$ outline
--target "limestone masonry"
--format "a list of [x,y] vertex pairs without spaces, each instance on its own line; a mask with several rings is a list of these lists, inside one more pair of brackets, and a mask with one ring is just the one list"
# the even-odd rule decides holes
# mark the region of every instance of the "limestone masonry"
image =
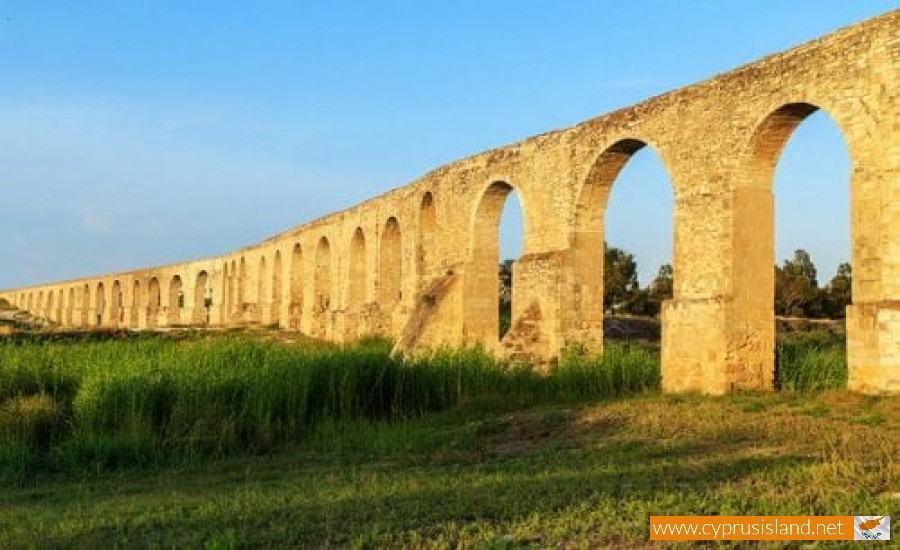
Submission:
[[[894,11],[724,74],[562,130],[550,132],[442,166],[413,183],[224,256],[0,292],[12,304],[65,326],[149,329],[178,326],[274,325],[334,341],[349,341],[370,333],[394,337],[401,352],[477,342],[496,352],[552,360],[567,344],[602,350],[602,282],[605,203],[618,172],[637,150],[650,145],[663,161],[674,187],[674,296],[662,309],[662,370],[664,390],[715,392],[772,387],[774,358],[774,242],[772,178],[781,149],[797,125],[817,109],[824,109],[840,127],[850,154],[853,299],[846,318],[851,389],[868,393],[900,394],[900,85],[900,11]],[[520,198],[525,226],[524,253],[513,266],[513,326],[501,342],[498,335],[498,224],[505,197],[514,189]]]

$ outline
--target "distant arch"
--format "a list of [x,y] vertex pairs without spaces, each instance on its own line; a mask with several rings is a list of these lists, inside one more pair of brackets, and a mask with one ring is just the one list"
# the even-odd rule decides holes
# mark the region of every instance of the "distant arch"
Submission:
[[246,260],[244,256],[242,256],[239,261],[238,265],[235,313],[236,318],[240,321],[244,321],[244,314],[246,302],[246,287],[247,271]]
[[61,324],[65,324],[65,315],[64,298],[65,296],[64,289],[61,288],[57,290],[57,307],[56,316],[55,320]]
[[74,315],[76,307],[76,303],[75,301],[76,297],[75,288],[70,286],[68,296],[68,301],[66,311],[66,317],[65,321],[66,325],[70,326],[74,326]]
[[91,327],[91,314],[90,310],[91,306],[90,293],[90,287],[88,283],[85,283],[82,288],[81,305],[81,326],[87,328]]
[[236,280],[236,263],[232,260],[229,267],[228,262],[225,263],[225,302],[222,315],[224,324],[227,324],[231,322],[235,308],[234,304],[235,300]]
[[332,303],[332,260],[330,243],[326,237],[322,236],[318,242],[315,261],[314,292],[315,299],[313,307],[313,313],[315,321],[314,334],[321,337],[327,334],[327,319]]
[[268,305],[268,292],[267,288],[268,280],[268,275],[266,258],[263,254],[259,259],[257,277],[256,302],[256,316],[259,323],[266,323],[265,315]]
[[[733,380],[734,387],[773,387],[775,371],[775,275],[774,271],[776,230],[775,215],[777,199],[774,187],[775,173],[785,147],[797,128],[816,111],[825,113],[841,135],[852,166],[854,158],[847,139],[848,135],[833,116],[818,105],[807,102],[793,102],[781,105],[767,113],[753,129],[744,152],[744,162],[735,207],[734,249],[742,251],[734,257],[733,281],[736,313],[743,316],[743,322],[755,339],[751,343],[756,355],[744,359],[749,363],[742,371],[746,378]],[[854,222],[872,214],[860,205],[872,204],[869,189],[854,187],[849,194],[851,226],[859,230],[850,237],[850,262],[853,269],[851,299],[855,302],[863,295],[878,295],[877,253],[868,243],[877,242],[879,236],[862,233],[868,225]],[[852,188],[852,173],[847,173],[844,182]],[[822,212],[826,217],[835,213]]]
[[194,288],[192,319],[192,324],[199,325],[208,325],[210,322],[210,309],[212,305],[212,290],[209,283],[209,276],[207,270],[201,270],[197,275]]
[[160,285],[158,280],[155,276],[150,279],[148,286],[147,322],[146,323],[147,327],[152,329],[157,327],[158,325],[159,310],[161,306],[161,298]]
[[105,288],[103,282],[98,282],[96,289],[96,297],[95,320],[95,327],[103,327],[107,320],[105,317],[106,307],[106,297]]
[[435,259],[437,255],[435,238],[437,225],[436,209],[433,194],[429,191],[423,195],[420,207],[419,218],[419,236],[417,248],[417,271],[420,289],[426,288],[435,271]]
[[281,251],[277,250],[274,256],[272,274],[271,299],[271,313],[270,318],[272,324],[279,326],[281,321],[281,312],[283,288],[282,287],[282,260]]
[[379,288],[378,300],[381,310],[390,317],[401,298],[402,278],[402,238],[399,223],[396,217],[391,216],[385,223],[381,235],[379,262]]
[[[573,300],[569,308],[580,325],[570,331],[570,337],[592,350],[602,349],[603,335],[604,295],[605,250],[606,242],[606,214],[611,191],[623,169],[636,153],[649,147],[659,160],[667,175],[672,174],[663,157],[657,149],[642,139],[626,138],[615,142],[600,152],[593,162],[578,192],[570,238],[574,261]],[[673,274],[676,289],[679,276],[678,257],[674,250],[672,256]]]
[[[500,339],[499,315],[500,297],[498,292],[500,259],[499,242],[499,229],[500,219],[510,194],[516,192],[522,209],[524,233],[528,235],[528,205],[523,195],[510,182],[497,180],[490,183],[482,193],[473,213],[469,245],[470,263],[466,273],[466,334],[491,347],[496,346]],[[519,293],[513,293],[512,312],[516,313]]]
[[111,306],[109,316],[110,320],[109,324],[113,327],[119,327],[124,321],[124,311],[122,307],[122,294],[120,280],[115,280],[112,287],[110,300]]
[[53,310],[54,308],[54,291],[52,290],[47,291],[46,306],[46,317],[52,321],[56,320]]
[[168,326],[173,326],[181,324],[181,311],[185,304],[185,299],[183,291],[183,283],[180,275],[175,275],[170,279],[168,300],[167,319]]
[[366,300],[367,277],[366,262],[366,242],[362,227],[356,227],[350,245],[350,257],[347,302],[346,309],[351,320],[348,332],[352,338],[358,336],[361,329],[363,307]]
[[132,305],[130,315],[130,326],[136,328],[140,326],[140,316],[142,304],[143,302],[142,297],[140,280],[134,279],[132,287]]
[[303,303],[303,257],[301,245],[299,243],[295,243],[292,249],[290,267],[289,317],[289,327],[295,330],[299,330],[301,326]]

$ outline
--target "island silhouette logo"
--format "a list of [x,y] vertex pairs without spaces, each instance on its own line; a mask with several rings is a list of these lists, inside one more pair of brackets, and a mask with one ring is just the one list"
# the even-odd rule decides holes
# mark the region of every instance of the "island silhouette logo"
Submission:
[[854,516],[854,540],[890,540],[890,516]]

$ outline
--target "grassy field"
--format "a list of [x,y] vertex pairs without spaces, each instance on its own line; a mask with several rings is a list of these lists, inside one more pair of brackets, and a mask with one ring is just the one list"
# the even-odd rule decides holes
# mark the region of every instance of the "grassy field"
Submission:
[[0,547],[128,545],[225,548],[247,546],[550,546],[645,545],[649,514],[899,514],[900,473],[894,463],[900,450],[900,405],[896,399],[863,397],[825,388],[840,386],[847,373],[841,364],[818,367],[834,354],[832,341],[807,337],[781,344],[778,393],[714,397],[658,395],[658,361],[642,347],[614,345],[604,361],[571,354],[546,376],[492,361],[473,349],[409,363],[388,359],[385,343],[373,342],[344,350],[312,343],[293,347],[241,337],[150,338],[128,341],[8,341],[0,345],[1,438],[5,490],[0,493]]

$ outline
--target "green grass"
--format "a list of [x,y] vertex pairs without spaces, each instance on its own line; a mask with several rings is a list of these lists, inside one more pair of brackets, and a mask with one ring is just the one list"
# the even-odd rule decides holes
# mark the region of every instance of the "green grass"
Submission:
[[463,547],[633,546],[646,544],[649,514],[849,515],[857,513],[900,514],[897,458],[900,454],[900,407],[896,399],[863,397],[829,389],[846,377],[846,369],[817,367],[815,357],[841,345],[809,337],[780,343],[777,377],[785,392],[740,394],[718,398],[658,394],[659,358],[652,348],[612,343],[601,360],[571,349],[545,373],[493,360],[478,350],[449,350],[407,361],[390,359],[386,342],[372,341],[345,348],[311,342],[292,345],[241,335],[107,337],[21,338],[0,342],[0,516],[0,546],[158,546],[227,548],[248,546]]
[[528,366],[499,363],[478,349],[446,350],[407,360],[390,358],[390,343],[373,339],[353,346],[293,345],[238,336],[211,337],[198,334],[195,338],[141,337],[131,340],[15,339],[0,343],[0,479],[15,483],[43,473],[93,471],[188,462],[236,453],[261,453],[304,440],[321,425],[354,421],[402,421],[453,406],[472,398],[501,395],[516,402],[611,397],[656,389],[659,367],[653,356],[636,348],[611,346],[603,360],[571,354],[544,376]]
[[840,389],[846,387],[848,375],[846,359],[845,339],[841,336],[822,331],[815,331],[780,337],[776,347],[776,364],[775,381],[776,389],[803,392],[813,392],[834,389]]
[[[501,399],[485,398],[408,422],[348,423],[327,427],[302,443],[265,456],[226,457],[195,465],[74,478],[59,478],[2,492],[0,499],[0,545],[6,547],[34,545],[87,547],[119,545],[197,547],[204,545],[302,547],[484,547],[630,546],[646,544],[649,514],[847,515],[857,513],[898,514],[900,507],[891,493],[898,491],[898,400],[874,399],[835,392],[813,396],[765,394],[713,398],[648,395],[589,405],[531,405],[524,408]],[[876,415],[887,419],[877,427],[855,424],[853,420]],[[814,418],[803,413],[813,406],[830,411]],[[764,405],[765,413],[745,411],[752,402]]]

